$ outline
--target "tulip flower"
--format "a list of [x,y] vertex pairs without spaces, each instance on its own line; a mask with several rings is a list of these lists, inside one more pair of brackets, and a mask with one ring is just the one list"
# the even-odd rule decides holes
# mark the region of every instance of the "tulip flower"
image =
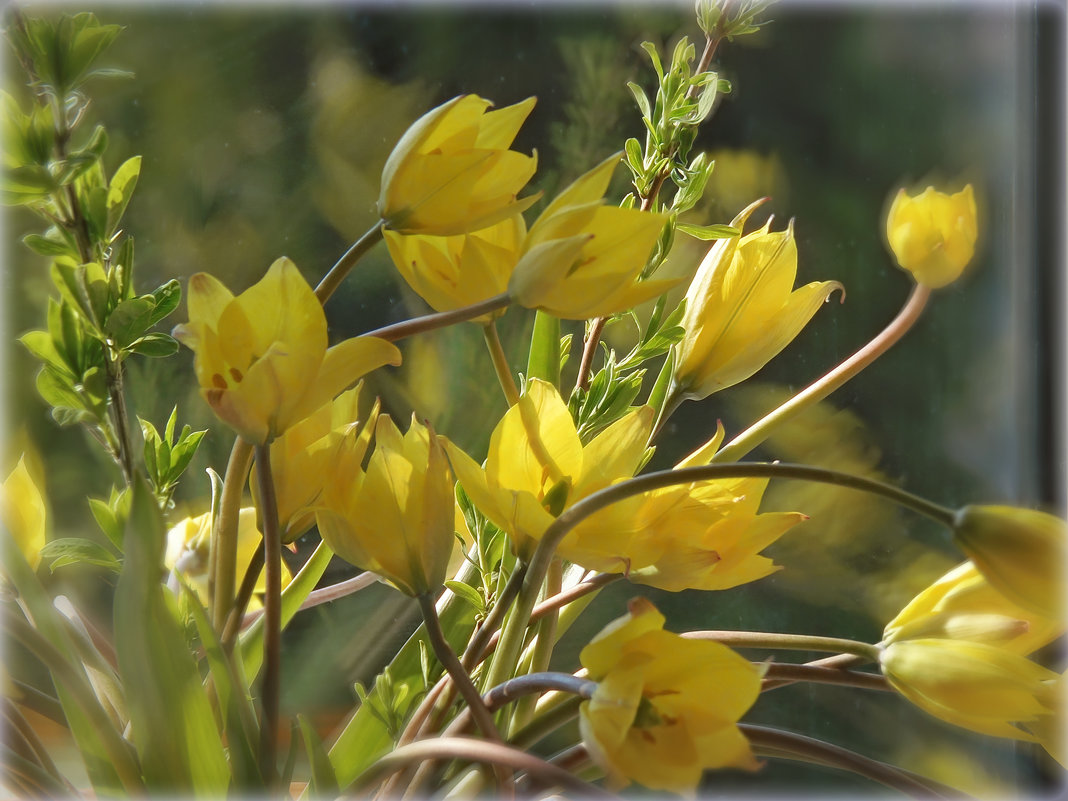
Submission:
[[400,364],[400,353],[392,343],[372,337],[356,337],[328,349],[327,324],[321,305],[294,264],[284,257],[274,262],[263,279],[235,298],[221,282],[205,272],[190,277],[188,299],[190,321],[175,328],[172,334],[195,352],[195,369],[202,395],[219,418],[252,444],[264,444],[285,432],[290,426],[312,413],[368,372],[386,364]]
[[[311,527],[315,519],[314,505],[338,460],[340,449],[352,450],[354,461],[361,462],[369,444],[378,410],[377,402],[366,421],[358,421],[359,386],[340,395],[291,427],[270,444],[270,457],[280,531],[283,544],[293,542]],[[259,507],[257,469],[254,465],[248,484]]]
[[315,510],[321,537],[337,555],[356,566],[377,573],[411,597],[437,589],[443,584],[454,545],[454,489],[448,463],[438,437],[414,418],[407,433],[403,435],[388,416],[380,416],[375,429],[375,447],[365,471],[361,467],[363,454],[358,447],[341,451]]
[[46,541],[46,509],[44,497],[28,472],[24,455],[0,487],[0,522],[11,535],[32,569],[36,569],[41,562],[41,551]]
[[931,637],[985,641],[1021,655],[1026,655],[1051,642],[1064,632],[1064,623],[1061,617],[1048,618],[1013,603],[993,587],[972,562],[968,561],[957,566],[925,589],[909,602],[885,628],[883,642],[888,644],[896,641]]
[[[209,563],[212,520],[210,512],[198,516],[185,518],[168,531],[163,565],[182,578],[206,607],[209,602]],[[239,511],[237,536],[236,581],[240,583],[257,551],[262,549],[262,535],[257,526],[256,508],[248,507]],[[261,594],[265,588],[265,576],[261,569],[254,591]],[[283,587],[290,582],[291,575],[284,562],[282,568],[282,579]],[[249,609],[259,608],[259,601],[254,598],[250,600]],[[175,590],[178,586],[173,579],[170,583]]]
[[517,201],[517,194],[533,175],[537,164],[536,154],[528,156],[508,149],[535,103],[534,97],[490,113],[491,102],[471,94],[456,98],[430,111],[414,123],[402,137],[388,158],[383,171],[378,211],[386,228],[402,233],[446,236],[479,230],[523,211],[537,199],[537,194]]
[[[768,481],[764,479],[742,478],[707,481],[650,491],[607,506],[580,523],[565,541],[573,562],[605,572],[625,572],[630,581],[670,591],[689,589],[722,590],[757,580],[781,569],[759,552],[806,517],[797,512],[757,514]],[[721,424],[714,438],[675,466],[679,469],[707,464],[722,442],[725,433]]]
[[911,197],[901,188],[896,195],[887,216],[887,238],[891,249],[900,267],[911,273],[916,282],[934,289],[948,285],[957,279],[973,257],[977,233],[977,213],[973,190],[970,184],[959,192],[950,196],[929,187],[919,195]]
[[666,222],[667,215],[603,205],[603,197],[613,172],[620,159],[614,155],[577,180],[545,209],[531,228],[524,244],[522,255],[512,274],[509,291],[514,301],[528,308],[537,308],[564,319],[586,319],[620,312],[659,295],[674,285],[674,280],[636,282]]
[[957,512],[953,527],[953,539],[993,587],[1015,603],[1044,617],[1057,619],[1063,611],[1062,597],[1065,564],[1068,557],[1068,531],[1064,520],[1039,511],[1005,506],[967,506]]
[[[489,227],[468,234],[446,237],[420,235],[404,235],[386,230],[385,240],[394,263],[409,286],[433,308],[440,312],[447,311],[476,303],[506,292],[511,273],[516,264],[526,231],[522,216],[514,215]],[[486,319],[478,318],[479,323],[493,318],[487,314]]]
[[1030,741],[1039,739],[1017,725],[1039,724],[1043,719],[1056,713],[1049,687],[1059,679],[1057,674],[1007,649],[986,643],[955,639],[930,638],[895,641],[883,650],[880,660],[882,671],[892,686],[911,702],[932,715],[955,725],[988,735]]
[[[814,282],[792,291],[797,269],[797,253],[792,222],[785,231],[772,232],[770,218],[763,228],[745,236],[718,240],[700,264],[687,292],[685,313],[681,324],[687,333],[677,347],[677,365],[673,395],[698,400],[751,377],[791,342],[833,292],[844,288],[836,281]],[[730,224],[741,230],[749,216],[762,201],[755,202],[740,213]]]
[[693,794],[705,769],[735,767],[752,770],[758,767],[749,744],[735,723],[757,699],[763,670],[718,642],[686,639],[662,629],[665,619],[645,598],[631,600],[629,614],[609,624],[580,652],[580,661],[598,685],[591,699],[580,706],[580,733],[590,755],[607,774],[610,786],[621,787],[634,780],[650,789]]
[[[632,477],[642,461],[652,424],[652,408],[646,407],[631,412],[599,433],[589,444],[583,446],[566,405],[552,384],[532,378],[524,395],[508,410],[492,432],[485,469],[446,439],[445,446],[456,475],[471,500],[493,523],[508,533],[518,554],[527,559],[544,532],[561,511],[581,499],[621,479]],[[565,558],[583,563],[582,556],[568,550],[570,543],[568,537],[557,551]]]

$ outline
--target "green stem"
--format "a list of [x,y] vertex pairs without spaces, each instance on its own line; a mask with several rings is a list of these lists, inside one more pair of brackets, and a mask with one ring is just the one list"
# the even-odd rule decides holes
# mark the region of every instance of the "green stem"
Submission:
[[519,400],[519,391],[516,385],[494,321],[490,322],[483,326],[483,333],[498,380],[509,406],[514,406]]
[[145,789],[138,766],[131,750],[116,730],[107,714],[96,698],[84,674],[71,665],[58,650],[24,620],[8,612],[0,616],[5,633],[19,642],[39,659],[50,672],[55,680],[64,686],[89,720],[109,757],[118,777],[127,793],[136,796],[144,796]]
[[[548,670],[555,643],[559,611],[559,607],[553,607],[546,612],[542,618],[535,623],[536,629],[529,670],[529,674],[542,674]],[[560,559],[556,558],[551,562],[545,584],[544,594],[547,599],[561,593],[563,567]],[[509,727],[509,731],[517,729],[529,722],[533,712],[534,698],[525,698],[518,703]]]
[[501,766],[526,772],[569,790],[579,798],[599,798],[614,799],[615,797],[598,787],[581,780],[566,771],[523,751],[504,744],[458,737],[423,740],[402,746],[380,758],[364,771],[344,792],[345,797],[364,797],[384,774],[401,769],[409,765],[430,760],[455,759]]
[[226,470],[219,505],[219,512],[212,540],[214,555],[210,563],[214,570],[214,594],[212,607],[213,625],[217,632],[223,633],[234,598],[237,566],[236,568],[238,526],[243,490],[252,463],[253,445],[238,437],[233,445]]
[[[451,677],[476,724],[486,739],[499,744],[504,743],[494,723],[493,719],[480,694],[449,644],[442,630],[433,598],[429,593],[422,593],[416,597],[426,625],[427,637],[438,659]],[[505,797],[512,797],[514,793],[514,779],[510,770],[506,766],[495,764],[499,792]]]
[[263,714],[261,725],[260,753],[262,774],[272,783],[277,780],[277,761],[280,690],[281,594],[281,534],[279,529],[275,491],[270,461],[270,444],[255,445],[260,507],[258,511],[263,534],[265,582],[264,613],[264,659],[261,695]]
[[376,244],[383,238],[383,228],[380,222],[376,222],[374,226],[361,236],[332,267],[316,287],[315,294],[320,303],[324,304],[329,299],[346,276],[360,259]]
[[749,427],[721,449],[711,460],[715,463],[732,462],[740,459],[762,443],[769,437],[773,429],[825,398],[843,385],[887,351],[912,327],[922,313],[930,295],[930,288],[916,284],[905,305],[891,323],[867,344],[832,370],[783,404]]
[[599,317],[592,321],[587,335],[584,340],[583,350],[574,389],[587,389],[598,344],[607,321],[607,317]]
[[519,562],[507,581],[479,629],[470,640],[461,659],[466,671],[470,671],[484,658],[487,645],[497,633],[507,611],[520,590],[526,571],[526,565]]
[[768,756],[787,758],[840,769],[865,777],[917,799],[944,798],[967,798],[967,796],[953,789],[835,745],[802,735],[767,727],[739,723],[738,727],[753,746]]
[[240,585],[221,637],[221,643],[227,651],[231,650],[234,642],[246,624],[245,612],[253,594],[261,573],[264,567],[265,548],[259,548],[253,554]]
[[510,742],[520,748],[530,748],[549,734],[570,721],[578,715],[581,704],[587,699],[581,695],[569,695],[564,697],[562,701],[543,711],[538,710],[534,719],[524,727],[510,736]]
[[506,294],[501,294],[475,304],[450,311],[430,314],[393,324],[366,332],[363,336],[372,336],[391,341],[397,341],[404,338],[473,319],[506,308],[511,302],[511,298]]
[[762,690],[782,686],[782,682],[804,682],[836,685],[889,692],[893,691],[886,679],[881,674],[860,672],[802,664],[771,663],[767,665],[762,684]]
[[742,631],[701,630],[686,632],[681,635],[688,639],[712,640],[736,648],[755,648],[775,650],[779,649],[854,654],[878,662],[880,649],[875,645],[848,639],[807,635]]

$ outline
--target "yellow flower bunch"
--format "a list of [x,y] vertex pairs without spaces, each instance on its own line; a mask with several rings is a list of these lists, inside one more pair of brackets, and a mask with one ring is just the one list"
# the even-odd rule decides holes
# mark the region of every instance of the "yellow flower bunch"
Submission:
[[367,373],[383,365],[400,363],[400,353],[392,343],[372,337],[356,337],[328,349],[326,320],[321,305],[295,265],[287,258],[275,260],[263,279],[236,297],[219,281],[208,273],[197,273],[190,279],[188,297],[189,322],[176,327],[172,334],[195,352],[195,369],[202,395],[218,417],[252,444],[263,444],[277,437]]
[[580,732],[592,759],[607,773],[610,785],[618,788],[634,780],[650,789],[693,794],[705,769],[732,767],[754,770],[758,765],[748,742],[736,724],[758,697],[763,670],[720,643],[687,639],[663,630],[665,619],[648,600],[637,598],[630,602],[628,614],[607,625],[580,653],[580,662],[597,685],[592,698],[580,706]]

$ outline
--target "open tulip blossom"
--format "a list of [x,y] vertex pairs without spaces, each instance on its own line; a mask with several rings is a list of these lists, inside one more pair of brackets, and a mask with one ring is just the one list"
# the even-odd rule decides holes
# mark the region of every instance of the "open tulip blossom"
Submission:
[[[868,49],[842,44],[819,25],[805,24],[805,57],[785,106],[737,60],[736,40],[764,29],[766,0],[696,0],[691,28],[666,48],[645,41],[640,75],[628,61],[637,27],[654,23],[658,38],[678,28],[675,8],[567,16],[319,7],[286,17],[284,32],[256,35],[255,13],[197,26],[196,57],[146,64],[145,102],[95,102],[118,25],[21,2],[4,16],[24,84],[4,93],[4,197],[40,276],[23,275],[16,258],[9,286],[14,324],[38,316],[11,366],[39,362],[36,381],[11,380],[8,401],[32,412],[7,439],[0,492],[4,753],[0,776],[8,797],[532,800],[883,792],[910,798],[967,798],[967,791],[1049,789],[1065,775],[1063,609],[1068,527],[1051,498],[1055,463],[1020,458],[1047,434],[1044,419],[990,431],[991,409],[1014,422],[1045,406],[1017,395],[1030,337],[1011,337],[994,317],[1006,293],[932,292],[955,281],[973,258],[980,231],[994,245],[1007,209],[1031,208],[1003,171],[1014,159],[982,159],[947,121],[931,53],[989,114],[999,26],[983,23],[983,58],[957,65],[951,38],[901,54],[874,48],[892,68],[892,85],[862,69],[864,103],[811,132],[830,75],[847,91],[858,78],[840,68]],[[956,193],[899,191],[882,220],[877,210],[905,168],[979,172],[1010,195],[981,220],[971,185]],[[169,162],[163,136],[145,137],[146,155],[114,161],[139,135],[198,123]],[[219,51],[240,52],[255,69],[205,71]],[[151,289],[135,264],[132,232],[152,274],[187,270]],[[736,83],[729,129],[702,130]],[[973,488],[1002,486],[1036,502],[968,497]],[[136,114],[137,126],[112,137],[96,117]],[[948,300],[942,325],[913,328],[929,304]],[[202,130],[201,88],[225,93]],[[745,60],[770,59],[789,21]],[[895,95],[912,103],[904,124],[889,110]],[[331,227],[366,231],[342,249]],[[912,350],[874,364],[912,331]],[[827,174],[824,149],[852,171]],[[143,164],[148,204],[134,196]]]

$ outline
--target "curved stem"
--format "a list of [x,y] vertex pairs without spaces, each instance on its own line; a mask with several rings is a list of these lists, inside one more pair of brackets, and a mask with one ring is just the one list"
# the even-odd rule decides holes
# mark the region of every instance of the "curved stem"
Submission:
[[213,624],[217,632],[223,632],[234,598],[236,578],[237,530],[243,490],[252,462],[253,445],[238,437],[234,442],[226,469],[219,505],[219,512],[213,536],[214,595],[212,605]]
[[680,636],[688,639],[711,640],[736,648],[751,648],[796,650],[854,654],[875,661],[879,660],[879,650],[877,646],[854,640],[820,636],[740,631],[700,630],[685,632]]
[[[429,593],[422,593],[416,597],[426,625],[427,637],[438,659],[452,678],[454,684],[467,704],[467,708],[479,729],[487,740],[498,743],[504,743],[495,725],[491,714],[474,684],[445,638],[433,599]],[[504,797],[511,798],[514,794],[514,781],[511,773],[505,766],[497,764],[495,769],[498,785],[498,790]]]
[[264,566],[265,548],[258,548],[253,554],[240,585],[232,608],[227,620],[220,642],[229,650],[242,629],[252,620],[256,620],[263,610],[257,610],[254,616],[246,616],[245,612],[253,594],[260,575]]
[[520,562],[515,568],[485,619],[482,625],[468,643],[461,660],[466,670],[470,671],[484,658],[487,645],[497,633],[507,611],[521,588],[526,572],[526,565]]
[[450,737],[418,741],[398,748],[376,761],[347,788],[345,796],[363,797],[383,774],[417,763],[429,760],[457,759],[503,766],[516,770],[522,770],[576,793],[578,798],[616,798],[600,788],[583,781],[568,772],[523,751],[504,744],[459,737]]
[[825,398],[843,385],[887,351],[910,329],[920,316],[930,296],[930,288],[916,284],[904,307],[887,327],[858,351],[782,405],[766,415],[725,445],[712,459],[712,463],[733,462],[743,457],[766,440],[774,428]]
[[594,359],[600,338],[607,321],[607,317],[599,317],[592,321],[589,332],[585,339],[580,363],[575,385],[575,389],[587,389]]
[[507,307],[511,302],[511,298],[506,294],[501,294],[475,304],[450,311],[430,314],[382,327],[365,333],[364,336],[372,336],[392,341],[396,341],[410,336],[445,327],[460,322],[464,322]]
[[538,710],[534,719],[528,724],[510,736],[510,742],[520,748],[530,748],[547,735],[570,721],[578,715],[581,704],[587,699],[581,695],[569,695],[561,702],[542,712]]
[[882,691],[893,691],[886,679],[880,674],[851,671],[828,667],[822,667],[805,664],[794,664],[772,663],[767,665],[762,685],[762,690],[782,686],[783,682],[789,683],[802,682],[829,684]]
[[[297,611],[302,611],[352,595],[378,582],[378,576],[368,570],[354,577],[313,591],[300,605]],[[262,610],[255,610],[243,616],[242,628],[249,626],[262,615]]]
[[[850,654],[837,654],[839,655],[814,660],[804,663],[803,667],[828,668],[838,671],[844,671],[870,662],[869,658]],[[765,692],[793,684],[796,680],[792,678],[781,678],[777,677],[771,678],[765,676],[762,683],[761,692]]]
[[[535,624],[534,639],[528,674],[540,674],[548,671],[557,635],[557,628],[559,616],[559,607],[553,607]],[[562,587],[563,566],[560,559],[556,558],[551,562],[545,584],[544,595],[548,598],[560,594]],[[509,732],[528,723],[533,712],[533,698],[526,698],[517,705],[509,726]]]
[[262,772],[272,784],[277,778],[276,758],[279,719],[281,615],[281,534],[278,523],[275,491],[270,461],[270,445],[264,444],[255,447],[260,506],[259,515],[263,533],[265,582],[264,607],[264,662],[261,694],[263,713],[261,728],[260,751]]
[[519,400],[519,391],[516,385],[494,321],[490,322],[483,326],[484,336],[497,377],[509,406],[514,406]]
[[766,751],[767,755],[793,759],[833,767],[860,775],[918,799],[928,799],[932,797],[953,798],[968,798],[955,790],[841,747],[799,734],[756,725],[739,723],[738,727],[753,746]]
[[597,685],[595,681],[566,673],[546,671],[527,674],[514,678],[494,687],[483,696],[485,703],[492,711],[522,697],[547,691],[556,691],[569,693],[584,699],[591,698]]
[[383,238],[383,228],[381,222],[376,222],[374,226],[361,236],[332,267],[316,287],[315,294],[321,304],[325,304],[355,264],[376,244]]

